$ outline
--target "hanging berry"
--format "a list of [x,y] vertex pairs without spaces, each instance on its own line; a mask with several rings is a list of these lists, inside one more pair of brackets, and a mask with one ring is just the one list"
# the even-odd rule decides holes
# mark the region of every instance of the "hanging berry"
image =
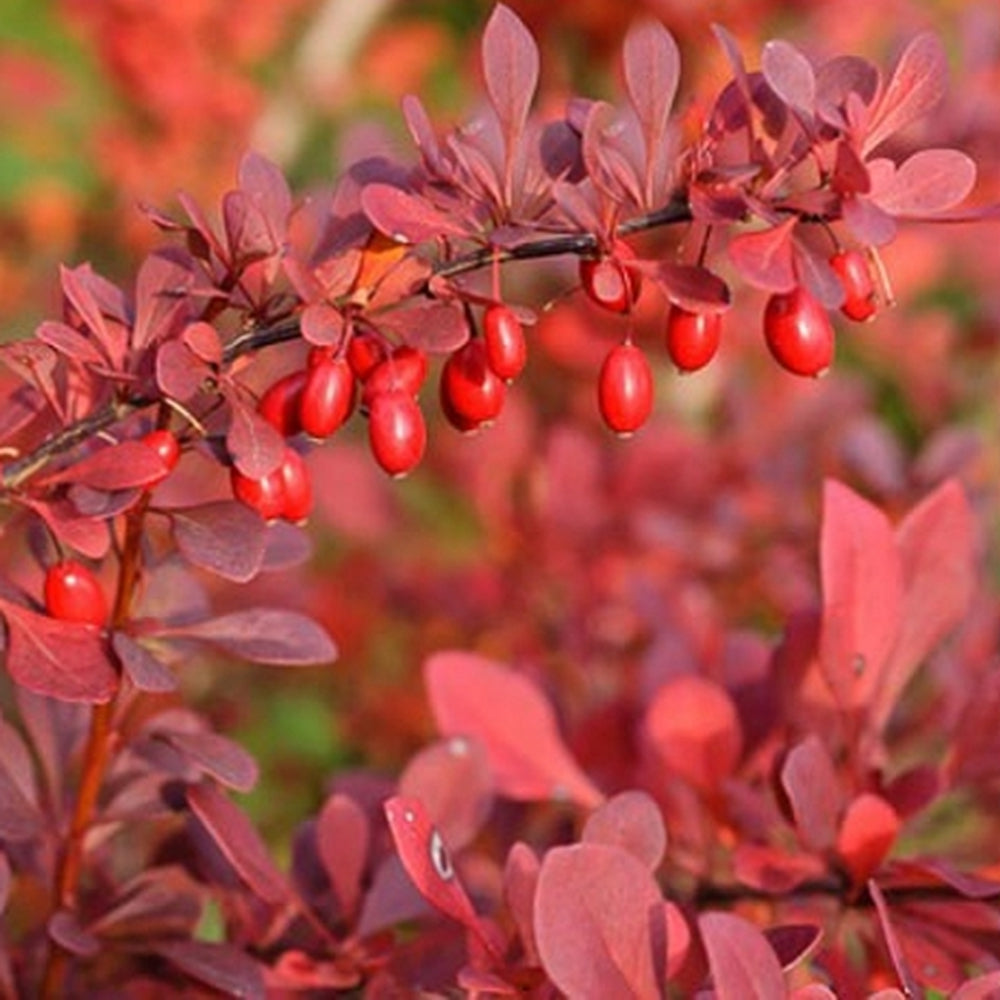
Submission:
[[284,437],[292,437],[301,430],[300,417],[300,402],[307,374],[304,370],[297,370],[279,378],[264,392],[258,403],[258,413]]
[[511,381],[519,375],[525,366],[527,358],[527,347],[521,322],[510,308],[501,304],[493,304],[486,309],[483,319],[483,337],[488,365],[497,376],[506,381]]
[[348,360],[327,355],[316,359],[307,369],[305,381],[299,402],[299,423],[305,434],[317,439],[325,439],[334,433],[348,418],[353,410],[355,399],[355,377]]
[[668,353],[675,366],[682,372],[694,372],[706,366],[716,355],[721,341],[722,313],[693,312],[674,305],[669,310],[666,327],[666,345]]
[[877,310],[875,283],[866,256],[860,250],[847,250],[839,252],[831,257],[830,264],[840,280],[845,292],[845,298],[840,308],[843,314],[854,321],[863,322],[873,317]]
[[653,380],[650,365],[643,351],[628,340],[611,349],[604,361],[599,375],[598,388],[598,398],[600,411],[605,422],[612,430],[621,435],[629,435],[639,429],[646,421],[651,413],[653,400]]
[[260,479],[255,479],[245,475],[233,466],[231,473],[231,484],[234,497],[255,511],[268,522],[283,516],[285,509],[285,493],[284,478],[281,464],[275,470]]
[[304,521],[310,514],[313,504],[313,494],[309,470],[302,456],[293,448],[286,446],[280,469],[283,491],[283,504],[280,516],[291,522],[296,523]]
[[48,614],[54,618],[100,627],[106,624],[108,617],[108,604],[104,593],[96,577],[88,567],[75,560],[67,559],[52,565],[46,573],[44,584],[44,602]]
[[827,370],[832,362],[834,350],[834,331],[826,310],[804,287],[798,286],[790,292],[773,294],[768,300],[764,314],[764,336],[772,355],[786,370],[801,376],[818,376]]
[[472,431],[494,420],[502,410],[506,394],[505,383],[490,366],[487,359],[487,351],[483,340],[476,338],[468,341],[448,358],[441,370],[440,387],[440,398],[442,409],[447,419],[459,430]]
[[401,477],[412,471],[421,459],[426,447],[426,426],[419,405],[411,393],[396,390],[379,394],[372,400],[369,413],[369,443],[376,461],[386,472],[395,477]]

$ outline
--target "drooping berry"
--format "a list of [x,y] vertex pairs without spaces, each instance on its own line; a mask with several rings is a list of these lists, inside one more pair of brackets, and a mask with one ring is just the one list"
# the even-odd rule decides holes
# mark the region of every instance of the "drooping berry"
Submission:
[[234,497],[256,512],[268,522],[284,516],[286,502],[284,478],[281,464],[271,472],[257,480],[243,474],[234,466],[231,471],[231,484]]
[[834,332],[829,316],[821,304],[803,286],[798,286],[790,292],[773,294],[768,300],[764,314],[764,336],[772,355],[786,370],[801,376],[818,376],[827,370],[832,362],[834,350]]
[[335,432],[348,418],[353,410],[355,399],[355,375],[346,359],[327,356],[308,367],[299,402],[299,423],[303,431],[313,438],[325,439]]
[[652,410],[653,394],[653,380],[650,365],[643,351],[628,340],[611,349],[605,359],[600,372],[598,384],[598,401],[601,414],[606,423],[612,430],[621,435],[628,435],[639,429],[648,418]]
[[854,321],[862,322],[871,318],[877,310],[875,285],[868,261],[863,253],[857,250],[846,250],[834,254],[830,260],[830,264],[840,280],[845,292],[845,298],[840,308],[843,314]]
[[44,583],[44,599],[46,609],[49,615],[60,620],[76,622],[100,627],[106,624],[108,617],[108,604],[104,593],[97,579],[90,569],[78,561],[67,559],[52,565],[47,571]]
[[386,472],[395,477],[405,476],[418,464],[426,448],[426,427],[421,409],[413,395],[404,391],[396,390],[377,395],[371,402],[369,414],[369,443],[376,461]]
[[371,370],[364,384],[362,402],[366,409],[377,394],[398,390],[407,392],[412,395],[417,395],[425,380],[428,372],[428,362],[425,352],[408,345],[401,345],[393,350],[390,355]]
[[346,354],[349,363],[357,379],[364,381],[375,367],[388,356],[389,351],[383,341],[368,333],[354,333],[349,343]]
[[155,452],[165,467],[166,471],[157,481],[148,484],[147,488],[151,488],[166,478],[176,466],[180,457],[180,446],[176,437],[171,431],[164,429],[158,429],[148,433],[141,439],[144,444]]
[[282,480],[284,501],[281,516],[293,523],[304,521],[311,512],[313,504],[313,494],[309,470],[300,454],[291,447],[286,447],[280,470]]
[[486,347],[481,339],[473,339],[468,341],[448,358],[441,370],[440,395],[442,409],[447,419],[459,430],[467,431],[475,429],[495,419],[502,410],[506,394],[505,383],[488,364]]
[[299,415],[300,402],[307,374],[304,370],[298,370],[281,377],[266,390],[258,402],[258,413],[284,437],[292,437],[301,430]]
[[521,322],[510,308],[501,304],[492,304],[486,309],[483,319],[483,337],[488,365],[496,375],[506,381],[511,381],[519,375],[525,366],[527,358],[527,347]]
[[581,258],[579,265],[579,273],[582,286],[592,302],[612,312],[628,313],[637,301],[641,290],[641,276],[638,271],[628,267],[626,262],[636,257],[629,244],[617,240],[611,253],[599,257]]
[[716,355],[721,339],[722,313],[694,312],[672,305],[668,314],[666,329],[666,345],[669,356],[677,368],[683,372],[694,372],[706,366]]

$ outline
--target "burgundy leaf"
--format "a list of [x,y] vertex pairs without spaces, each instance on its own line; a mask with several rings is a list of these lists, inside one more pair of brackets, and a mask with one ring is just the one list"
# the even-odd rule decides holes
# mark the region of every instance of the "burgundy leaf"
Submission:
[[628,31],[623,44],[623,67],[626,86],[630,100],[641,124],[646,143],[647,157],[662,142],[670,111],[676,94],[680,71],[680,55],[672,35],[659,22],[652,20],[641,20]]
[[775,952],[784,971],[788,971],[805,960],[819,943],[823,935],[822,928],[812,924],[789,924],[764,929],[764,935]]
[[362,207],[370,221],[384,234],[396,242],[418,244],[449,235],[463,237],[469,235],[462,226],[457,225],[421,197],[388,184],[376,183],[367,185],[362,192],[361,199]]
[[257,607],[231,613],[204,621],[165,629],[161,634],[174,637],[199,639],[217,645],[233,655],[253,661],[286,666],[323,664],[332,662],[337,656],[336,647],[326,632],[311,619],[297,612],[265,607]]
[[265,549],[262,566],[263,571],[276,571],[297,567],[308,561],[313,552],[311,537],[301,528],[283,521],[279,521],[266,526]]
[[74,914],[60,909],[49,918],[46,927],[49,937],[62,948],[71,954],[79,957],[92,958],[101,951],[101,943],[97,937],[82,926]]
[[216,733],[201,731],[183,732],[166,729],[158,732],[158,736],[176,749],[197,767],[226,787],[242,792],[249,792],[256,785],[259,775],[257,764],[251,755],[238,744]]
[[439,731],[446,736],[471,735],[480,740],[486,749],[499,793],[515,799],[536,800],[567,798],[586,807],[594,807],[603,797],[574,761],[560,736],[554,712],[542,693],[531,681],[496,662],[476,654],[455,651],[436,653],[425,662],[424,675],[432,710]]
[[[6,908],[9,896],[11,885],[11,869],[6,854],[0,851],[0,914],[2,914]],[[0,811],[0,817],[4,813]]]
[[203,910],[202,888],[179,866],[147,868],[119,888],[118,900],[89,926],[91,930],[103,936],[116,937],[132,937],[162,935],[191,935]]
[[832,847],[836,837],[838,819],[842,796],[832,759],[817,734],[810,734],[788,753],[781,770],[781,784],[789,803],[798,833],[803,844],[809,851],[822,852]]
[[329,796],[319,814],[316,823],[316,842],[318,854],[343,911],[348,915],[354,915],[361,897],[361,882],[369,855],[370,824],[366,813],[351,797],[340,793]]
[[227,944],[190,940],[150,942],[150,951],[161,956],[189,977],[220,992],[224,995],[242,1000],[265,1000],[267,993],[263,974],[259,964],[243,950]]
[[453,850],[459,850],[471,841],[480,830],[492,805],[494,786],[486,752],[480,741],[461,737],[454,737],[431,744],[410,760],[399,780],[398,793],[406,797],[419,799],[433,822]]
[[132,346],[139,351],[153,343],[165,340],[175,335],[187,320],[190,308],[188,295],[195,277],[184,259],[177,259],[170,250],[155,252],[147,257],[141,266],[136,281],[136,316],[132,331]]
[[13,342],[0,345],[0,362],[18,377],[38,390],[47,404],[61,417],[64,412],[60,394],[57,390],[53,376],[59,358],[54,350],[47,345],[34,340],[18,340]]
[[223,351],[217,330],[209,323],[200,321],[188,325],[184,330],[181,336],[182,341],[193,354],[201,361],[210,366],[219,365],[223,359]]
[[866,197],[850,197],[844,199],[842,211],[844,220],[856,240],[861,243],[881,246],[890,242],[894,239],[898,228],[894,218],[876,205]]
[[703,267],[679,264],[666,260],[656,262],[652,269],[640,263],[639,270],[648,275],[662,287],[664,293],[670,302],[692,312],[711,313],[726,311],[729,307],[731,300],[728,286],[715,274]]
[[[29,840],[37,836],[45,829],[46,821],[36,805],[32,803],[4,765],[0,763],[0,838],[13,843]],[[6,866],[6,857],[0,854],[1,867]]]
[[108,702],[118,688],[118,675],[110,661],[101,633],[92,626],[57,620],[34,612],[4,600],[0,604],[7,623],[6,666],[13,680],[31,691],[60,700],[93,704]]
[[112,335],[104,316],[90,286],[88,279],[91,273],[89,264],[85,264],[75,268],[60,267],[60,283],[65,297],[97,340],[101,343],[106,355],[113,363],[121,358],[121,345]]
[[247,886],[265,902],[278,904],[288,899],[289,889],[283,876],[274,863],[263,841],[245,814],[212,783],[204,782],[187,788],[186,797],[193,814],[201,823],[221,852]]
[[540,963],[534,929],[534,908],[540,863],[534,851],[525,843],[517,842],[509,850],[504,868],[503,885],[504,899],[518,932],[528,963],[536,965]]
[[867,792],[859,795],[850,802],[845,812],[837,837],[837,851],[854,884],[858,886],[863,885],[881,865],[894,844],[901,825],[899,817],[890,804],[879,795]]
[[267,528],[262,518],[243,503],[224,500],[171,512],[174,539],[182,556],[190,563],[231,581],[243,583],[253,579],[262,568],[267,540]]
[[115,517],[131,508],[138,501],[142,491],[136,488],[107,492],[78,484],[74,484],[66,489],[66,498],[72,506],[82,517],[104,520]]
[[696,675],[680,675],[661,686],[648,707],[643,724],[646,738],[666,767],[703,792],[712,793],[732,773],[742,754],[743,736],[735,706],[728,692],[714,682]]
[[64,544],[90,558],[101,559],[108,552],[110,545],[110,537],[108,525],[102,520],[79,516],[75,507],[66,497],[58,497],[50,502],[26,498],[24,502],[41,518],[56,537]]
[[112,491],[144,486],[160,480],[170,471],[154,450],[137,440],[129,440],[116,445],[104,447],[73,464],[38,481],[43,484],[50,485],[62,483],[82,484],[99,490]]
[[283,172],[272,162],[252,149],[242,157],[238,170],[238,183],[241,190],[250,197],[260,212],[275,242],[280,244],[284,240],[288,218],[292,209],[292,196]]
[[432,173],[441,176],[447,174],[447,167],[431,122],[421,101],[415,95],[406,95],[402,100],[401,105],[404,119],[412,139]]
[[166,692],[176,690],[177,686],[176,680],[170,669],[145,647],[125,633],[115,631],[111,637],[111,645],[122,668],[132,682],[139,690],[151,692]]
[[313,345],[324,347],[338,347],[344,338],[345,327],[343,315],[340,311],[322,302],[314,302],[305,308],[300,317],[300,327],[303,338]]
[[91,340],[83,334],[64,323],[53,321],[44,321],[36,328],[35,335],[37,339],[65,356],[82,364],[97,365],[106,364],[106,359]]
[[581,844],[551,849],[545,855],[538,878],[535,903],[535,934],[544,969],[561,991],[571,997],[598,997],[614,1000],[639,997],[652,998],[664,996],[657,968],[661,958],[654,955],[653,921],[662,912],[663,902],[659,889],[648,868],[629,853],[616,847],[598,844]]
[[482,39],[482,60],[486,89],[491,103],[500,121],[510,151],[514,140],[523,129],[538,82],[539,70],[539,56],[537,47],[530,32],[512,10],[502,3],[497,3],[485,27]]
[[800,853],[788,853],[772,846],[750,842],[742,842],[737,845],[733,853],[733,874],[739,882],[759,891],[774,895],[786,895],[808,880],[823,877],[827,871],[825,862],[814,856]]
[[877,99],[862,151],[866,153],[874,149],[883,141],[933,109],[943,97],[947,87],[947,59],[942,43],[936,35],[928,32],[916,36],[904,50],[884,92]]
[[39,797],[33,756],[26,743],[16,728],[0,718],[0,770],[6,771],[9,778],[28,802],[33,805],[37,804]]
[[227,448],[238,470],[244,475],[252,479],[261,479],[275,470],[281,462],[284,454],[285,442],[280,433],[254,410],[235,397],[235,393],[229,393],[232,418],[226,437]]
[[881,511],[841,484],[829,479],[825,485],[820,551],[823,598],[823,619],[820,643],[820,665],[825,679],[841,708],[858,708],[867,704],[872,691],[876,689],[900,627],[903,598],[901,562],[889,522]]
[[704,914],[698,918],[698,924],[709,963],[715,997],[719,1000],[772,1000],[786,995],[783,973],[777,956],[762,932],[743,918],[731,913],[713,912]]
[[728,253],[731,261],[741,275],[749,284],[767,291],[780,292],[790,292],[796,285],[792,235],[798,220],[796,216],[792,216],[782,223],[760,231],[739,234],[729,242]]
[[973,188],[976,177],[976,166],[974,161],[964,153],[951,149],[927,149],[916,152],[892,172],[872,174],[873,184],[870,196],[873,202],[887,214],[897,217],[927,217],[948,210],[963,200]]
[[241,268],[251,262],[274,254],[280,248],[264,215],[254,200],[244,191],[236,190],[225,193],[222,202],[223,217],[230,258],[234,265]]
[[905,998],[919,996],[921,992],[909,970],[902,946],[894,928],[886,899],[880,887],[873,879],[869,879],[867,886],[871,897],[874,902],[879,924],[891,959],[900,983],[904,987],[901,996]]
[[811,114],[814,109],[816,97],[816,80],[810,61],[791,43],[781,40],[773,40],[766,43],[762,52],[761,68],[765,79],[774,92],[788,105],[801,111]]
[[164,394],[181,402],[189,400],[201,390],[207,379],[213,375],[212,369],[199,358],[187,344],[179,340],[172,340],[164,343],[157,350],[155,367],[157,384]]
[[401,337],[408,345],[429,353],[450,353],[463,345],[469,338],[470,332],[465,313],[457,306],[441,303],[430,303],[410,306],[402,306],[379,318],[380,327]]
[[620,793],[604,802],[588,817],[581,834],[581,842],[602,844],[619,847],[635,857],[651,871],[655,871],[662,860],[666,849],[667,839],[666,830],[660,810],[655,801],[645,792],[633,790]]

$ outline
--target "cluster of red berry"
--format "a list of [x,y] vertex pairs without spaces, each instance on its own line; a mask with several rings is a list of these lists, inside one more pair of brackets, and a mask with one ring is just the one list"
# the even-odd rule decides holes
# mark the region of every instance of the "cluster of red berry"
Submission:
[[[768,300],[763,315],[764,340],[776,361],[792,374],[815,377],[824,373],[833,361],[834,331],[828,312],[801,284],[788,292],[773,293]],[[606,424],[618,434],[629,435],[639,429],[650,416],[653,402],[653,373],[646,355],[627,335],[605,358],[598,380],[599,409]],[[702,369],[715,357],[721,341],[722,312],[696,312],[671,304],[666,321],[665,343],[668,355],[678,370],[687,373]],[[627,265],[632,253],[624,243],[615,246],[614,255],[581,259],[579,271],[582,287],[591,301],[612,312],[627,314],[637,301],[641,288],[641,274]],[[875,283],[865,255],[859,250],[840,250],[831,257],[830,264],[845,290],[841,311],[849,319],[860,322],[870,319],[876,311]]]

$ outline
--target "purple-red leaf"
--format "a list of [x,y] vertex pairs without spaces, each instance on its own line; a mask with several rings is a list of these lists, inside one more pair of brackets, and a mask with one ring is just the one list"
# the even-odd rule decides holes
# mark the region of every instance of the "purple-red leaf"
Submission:
[[482,40],[482,60],[486,89],[508,142],[508,151],[512,141],[523,129],[538,82],[539,72],[539,56],[537,47],[531,33],[512,10],[502,3],[497,3],[485,27]]
[[429,353],[450,353],[463,345],[469,338],[469,328],[465,312],[453,305],[442,303],[428,303],[399,307],[378,318],[381,328],[402,338],[408,345]]
[[361,897],[361,882],[369,854],[370,824],[366,812],[349,796],[337,793],[329,797],[318,815],[316,823],[316,844],[319,857],[341,906],[346,914],[353,915]]
[[[45,819],[35,804],[31,802],[17,782],[4,766],[0,763],[0,838],[6,841],[15,842],[33,839],[45,828]],[[0,853],[0,882],[3,882],[4,868],[9,878],[9,868],[6,868],[6,857]],[[0,904],[0,913],[4,908]]]
[[242,266],[275,253],[279,248],[265,216],[254,200],[245,191],[235,190],[225,193],[222,202],[223,218],[230,258],[235,267]]
[[666,849],[667,839],[666,830],[660,810],[655,801],[645,792],[633,790],[620,793],[602,804],[588,817],[581,835],[581,841],[585,843],[596,843],[619,847],[635,857],[651,871],[655,871],[662,860]]
[[656,262],[653,267],[640,263],[639,270],[658,283],[670,302],[691,312],[706,313],[723,312],[729,308],[731,301],[729,288],[719,277],[704,267],[680,264],[665,260]]
[[300,327],[303,338],[313,345],[324,347],[338,347],[343,340],[345,329],[343,314],[338,310],[323,302],[313,302],[304,309],[300,317]]
[[224,500],[171,512],[174,537],[180,552],[189,563],[216,574],[226,579],[241,583],[251,580],[262,568],[267,540],[267,527],[261,517],[242,503]]
[[647,147],[647,157],[663,138],[672,104],[676,94],[680,71],[680,55],[672,35],[658,21],[644,20],[636,23],[627,33],[623,46],[623,68],[626,86],[630,100],[641,124]]
[[159,481],[170,471],[154,450],[139,441],[131,440],[103,448],[39,481],[47,485],[63,483],[81,484],[98,490],[115,491],[144,486]]
[[221,784],[240,792],[248,792],[255,786],[259,776],[257,764],[251,755],[238,744],[216,733],[204,731],[193,731],[187,732],[167,729],[157,731],[158,736],[177,750],[200,770],[214,778]]
[[127,634],[115,631],[111,637],[111,646],[124,672],[139,690],[154,692],[165,692],[175,690],[177,686],[175,678],[171,670],[142,645]]
[[813,69],[808,59],[791,43],[781,40],[773,40],[766,43],[762,51],[761,68],[765,79],[773,91],[788,105],[801,111],[811,114],[814,109],[816,97],[816,81]]
[[767,291],[780,292],[790,292],[796,285],[792,236],[798,217],[793,216],[778,225],[762,230],[738,235],[729,243],[728,252],[731,261],[741,275],[749,284]]
[[544,969],[561,991],[570,997],[598,997],[614,1000],[639,997],[654,998],[665,995],[658,970],[665,956],[656,955],[656,924],[663,916],[663,901],[659,889],[648,868],[629,853],[617,847],[600,844],[579,844],[547,851],[538,878],[535,901],[535,934]]
[[229,393],[232,417],[226,439],[227,448],[239,472],[252,479],[261,479],[276,470],[284,456],[285,442],[280,433],[254,410],[235,397],[236,393]]
[[446,736],[474,735],[485,747],[499,792],[514,799],[539,800],[567,798],[589,808],[600,803],[603,797],[577,765],[560,736],[553,709],[536,685],[503,665],[476,654],[454,651],[436,653],[425,662],[424,675],[432,710],[439,731]]
[[82,364],[91,365],[106,365],[106,359],[91,339],[68,325],[57,321],[44,321],[36,328],[35,337],[61,354]]
[[162,634],[169,637],[193,638],[209,642],[236,656],[256,662],[287,666],[312,665],[332,662],[337,656],[336,646],[326,632],[313,620],[299,613],[275,608],[259,607],[234,612],[204,621],[166,629]]
[[267,993],[263,973],[259,965],[244,951],[228,944],[191,940],[164,941],[151,942],[150,950],[164,958],[189,977],[220,992],[224,995],[242,1000],[265,1000]]
[[277,904],[286,900],[289,894],[289,887],[271,857],[263,841],[247,816],[212,783],[204,782],[186,789],[186,797],[193,814],[201,823],[221,852],[248,887],[266,902]]
[[421,197],[388,184],[374,183],[366,186],[361,195],[362,208],[369,219],[381,232],[397,242],[416,244],[433,240],[448,235],[463,237],[468,235],[463,227],[454,223]]
[[240,188],[254,203],[259,210],[275,242],[280,243],[284,240],[288,217],[292,209],[292,198],[285,175],[276,165],[255,151],[249,151],[243,156],[238,169],[238,183]]
[[717,1000],[773,1000],[786,995],[783,973],[777,955],[762,932],[743,918],[734,914],[718,912],[705,914],[699,917],[698,924],[709,963],[714,993]]
[[219,365],[223,359],[223,352],[222,345],[215,327],[208,322],[198,321],[187,326],[181,336],[182,341],[193,354],[201,361],[208,365]]
[[[926,149],[914,153],[897,168],[877,170],[872,173],[871,200],[887,214],[897,217],[927,217],[946,211],[961,202],[973,188],[976,178],[976,164],[969,156],[955,149]],[[889,161],[879,160],[878,165]]]
[[782,766],[780,780],[791,809],[797,831],[804,846],[810,851],[821,852],[831,848],[836,837],[838,816],[842,797],[833,763],[828,751],[816,734],[810,734],[789,752]]
[[182,402],[189,400],[201,390],[206,381],[213,373],[211,368],[182,340],[168,340],[157,349],[155,367],[157,384],[165,395]]
[[776,954],[783,970],[788,971],[803,961],[818,945],[823,935],[822,929],[814,924],[789,924],[765,929],[764,936]]
[[102,520],[79,515],[75,506],[67,497],[57,497],[50,502],[28,498],[24,502],[41,518],[56,537],[64,544],[90,558],[102,559],[110,547],[110,536],[107,522]]
[[509,849],[504,869],[503,884],[504,898],[522,943],[527,961],[531,964],[540,964],[534,929],[534,907],[540,863],[534,851],[526,844],[518,841]]
[[185,260],[176,258],[171,251],[160,251],[147,257],[141,266],[136,279],[136,315],[131,336],[133,348],[140,350],[153,343],[165,340],[177,333],[186,321],[190,310],[188,294],[195,278]]
[[105,703],[112,697],[118,686],[118,675],[108,656],[106,646],[100,632],[92,626],[57,620],[34,612],[7,601],[0,601],[0,610],[6,618],[7,628],[6,667],[14,681],[31,691],[63,701],[91,703]]

